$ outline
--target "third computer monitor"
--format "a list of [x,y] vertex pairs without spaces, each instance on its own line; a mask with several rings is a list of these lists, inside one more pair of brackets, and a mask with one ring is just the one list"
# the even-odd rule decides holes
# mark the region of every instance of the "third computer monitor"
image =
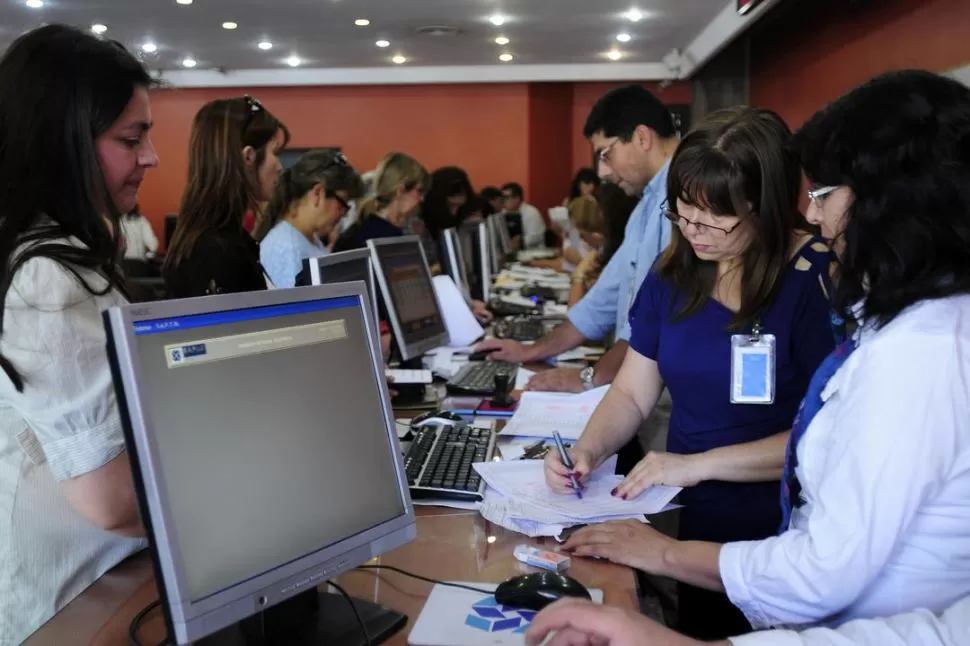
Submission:
[[471,290],[463,246],[457,229],[447,229],[442,232],[441,244],[445,270],[455,283],[466,299],[470,298]]

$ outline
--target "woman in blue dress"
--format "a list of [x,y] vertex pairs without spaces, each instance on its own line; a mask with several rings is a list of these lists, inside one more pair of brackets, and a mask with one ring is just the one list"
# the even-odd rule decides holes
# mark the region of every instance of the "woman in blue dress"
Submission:
[[[761,539],[776,533],[780,522],[778,492],[787,439],[795,414],[816,368],[835,346],[828,289],[830,252],[824,241],[809,234],[798,209],[800,174],[797,160],[786,150],[792,135],[783,121],[768,109],[736,108],[714,113],[684,138],[670,163],[667,216],[675,225],[672,241],[642,285],[631,310],[632,337],[623,367],[571,453],[579,482],[633,437],[666,386],[673,402],[666,452],[650,452],[613,493],[627,499],[658,483],[682,486],[679,538],[720,543]],[[744,617],[724,595],[680,583],[678,593],[680,631],[702,639],[717,639],[751,630]],[[634,526],[593,526],[576,533],[566,547],[601,541],[623,546],[612,531],[637,531]],[[556,491],[570,492],[569,472],[555,456],[546,462],[547,481]],[[617,551],[604,555],[621,563],[628,559]],[[731,363],[746,366],[738,375]]]

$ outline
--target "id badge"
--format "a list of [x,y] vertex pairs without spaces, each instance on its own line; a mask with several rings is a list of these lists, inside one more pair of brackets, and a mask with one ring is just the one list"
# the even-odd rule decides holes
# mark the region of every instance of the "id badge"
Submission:
[[745,334],[731,336],[732,351],[731,360],[731,404],[773,404],[775,395],[775,358],[776,340],[774,335],[764,334],[754,336]]

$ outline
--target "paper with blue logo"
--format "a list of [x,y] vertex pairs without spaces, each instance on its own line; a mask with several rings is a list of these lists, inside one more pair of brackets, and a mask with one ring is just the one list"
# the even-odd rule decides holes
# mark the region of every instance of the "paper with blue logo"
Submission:
[[[408,638],[408,645],[414,646],[517,646],[525,644],[524,635],[536,612],[504,606],[497,603],[493,596],[440,585],[434,586]],[[462,584],[485,590],[494,590],[498,584],[462,582]],[[589,593],[595,603],[603,603],[603,590],[593,589]]]

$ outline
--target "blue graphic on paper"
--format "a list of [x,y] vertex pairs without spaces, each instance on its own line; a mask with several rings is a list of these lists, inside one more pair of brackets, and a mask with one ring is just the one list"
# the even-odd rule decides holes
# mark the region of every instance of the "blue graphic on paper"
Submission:
[[500,605],[493,597],[488,597],[475,603],[465,620],[465,625],[485,632],[497,632],[510,631],[515,634],[524,633],[537,613],[533,611]]

